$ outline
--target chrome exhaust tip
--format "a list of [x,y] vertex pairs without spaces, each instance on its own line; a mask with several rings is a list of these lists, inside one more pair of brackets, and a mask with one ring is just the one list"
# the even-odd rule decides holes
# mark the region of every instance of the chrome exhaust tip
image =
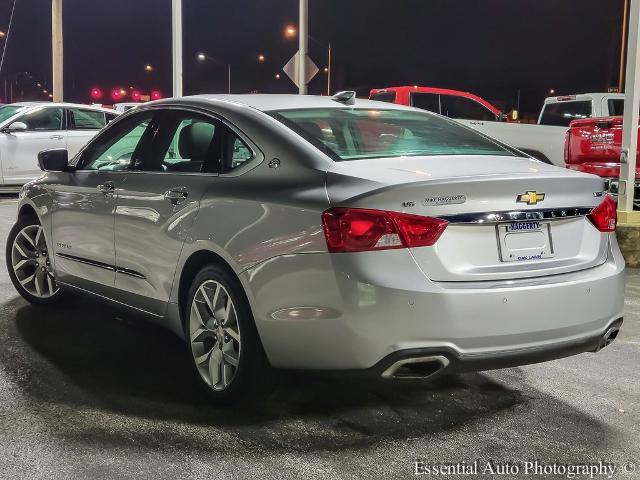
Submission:
[[606,331],[599,344],[595,351],[596,353],[612,343],[616,338],[620,330],[620,326],[616,325],[611,327]]
[[449,366],[450,362],[448,358],[440,355],[433,355],[435,356],[405,358],[394,363],[383,372],[381,376],[386,379],[427,379],[437,374]]

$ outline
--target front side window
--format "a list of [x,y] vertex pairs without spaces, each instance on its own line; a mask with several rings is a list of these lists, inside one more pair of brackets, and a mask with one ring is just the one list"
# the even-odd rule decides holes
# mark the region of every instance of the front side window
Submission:
[[73,109],[69,109],[70,119],[70,129],[77,130],[98,130],[102,128],[106,125],[105,114],[104,112],[93,110],[71,108]]
[[495,121],[496,117],[494,113],[479,103],[471,99],[463,97],[451,95],[441,95],[441,114],[451,118],[484,121]]
[[9,105],[0,106],[0,123],[1,123],[7,120],[22,111],[28,107],[23,106]]
[[108,131],[99,137],[87,147],[80,161],[80,169],[87,170],[121,171],[139,167],[141,163],[141,147],[146,134],[151,135],[155,127],[152,112],[141,117],[137,117],[126,123],[112,133]]
[[540,124],[547,125],[568,127],[571,121],[578,119],[590,118],[592,114],[592,107],[590,99],[585,101],[569,101],[549,104],[545,105],[543,113],[540,120]]
[[389,157],[452,155],[500,155],[515,156],[514,152],[496,142],[454,122],[431,114],[414,111],[335,108],[318,109],[284,110],[269,113],[337,161]]
[[63,129],[64,119],[64,112],[62,108],[42,108],[40,109],[32,110],[19,117],[16,121],[26,123],[28,131],[57,131]]
[[440,102],[438,94],[415,92],[411,92],[410,97],[412,106],[439,114],[440,112]]

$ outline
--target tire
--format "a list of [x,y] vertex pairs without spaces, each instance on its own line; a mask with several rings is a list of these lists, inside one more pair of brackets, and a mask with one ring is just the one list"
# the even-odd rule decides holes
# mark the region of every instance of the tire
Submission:
[[212,263],[201,269],[192,281],[183,310],[183,319],[188,353],[191,366],[198,382],[215,402],[222,404],[251,399],[255,393],[263,387],[270,371],[269,365],[258,335],[248,301],[239,280],[225,269]]
[[6,246],[6,263],[10,278],[18,293],[29,302],[36,305],[45,306],[59,305],[64,296],[55,280],[49,259],[50,251],[41,225],[37,218],[33,216],[20,217],[9,233]]

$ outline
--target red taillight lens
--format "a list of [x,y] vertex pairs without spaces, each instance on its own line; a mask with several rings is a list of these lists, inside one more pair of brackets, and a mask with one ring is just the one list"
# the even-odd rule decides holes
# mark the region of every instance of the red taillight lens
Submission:
[[617,220],[617,207],[616,203],[611,196],[607,195],[602,203],[594,209],[588,217],[595,227],[602,232],[611,232],[615,231]]
[[330,252],[354,252],[426,246],[433,245],[442,234],[449,222],[441,219],[386,211],[354,208],[331,208],[323,213],[323,224],[328,247]]

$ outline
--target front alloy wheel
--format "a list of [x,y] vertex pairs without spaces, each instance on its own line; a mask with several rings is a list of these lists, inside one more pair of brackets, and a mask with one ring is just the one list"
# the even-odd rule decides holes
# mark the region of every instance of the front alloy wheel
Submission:
[[237,319],[236,309],[233,301],[225,287],[215,280],[207,280],[199,286],[191,304],[189,320],[191,349],[195,364],[204,382],[216,391],[224,390],[231,384],[238,369],[242,346],[240,329]]
[[20,286],[32,297],[42,300],[48,299],[56,295],[59,289],[52,272],[49,256],[49,252],[46,244],[42,226],[38,224],[33,224],[22,227],[13,239],[11,250],[11,266],[16,279]]

